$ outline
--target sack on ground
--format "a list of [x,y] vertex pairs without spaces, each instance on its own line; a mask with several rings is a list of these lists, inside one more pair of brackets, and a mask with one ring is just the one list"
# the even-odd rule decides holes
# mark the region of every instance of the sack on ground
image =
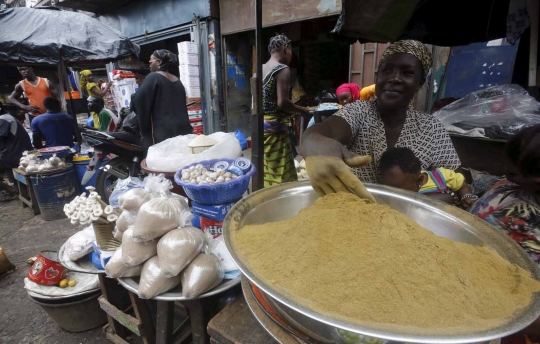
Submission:
[[96,240],[94,231],[92,226],[90,225],[74,235],[66,242],[65,253],[68,259],[72,261],[75,261],[85,256],[94,250],[93,249],[92,243]]
[[118,199],[118,204],[122,210],[137,213],[142,205],[151,199],[151,195],[144,189],[140,188],[135,188],[126,192]]
[[178,227],[180,222],[180,215],[184,209],[185,205],[178,197],[159,197],[151,200],[143,205],[138,212],[133,233],[133,237],[138,241],[146,241],[155,239],[164,235],[169,231]]
[[133,226],[123,233],[122,240],[122,261],[128,266],[134,266],[139,265],[143,263],[150,258],[156,255],[157,251],[157,245],[158,241],[154,240],[143,242],[138,242],[134,241],[133,236]]
[[181,272],[182,293],[185,298],[194,298],[210,290],[220,284],[223,278],[224,273],[219,259],[211,254],[201,253]]
[[171,231],[164,235],[159,241],[157,247],[157,252],[160,266],[164,274],[170,277],[172,276],[176,276],[201,252],[204,242],[204,234],[200,229],[193,227],[186,227],[184,228],[178,228]]
[[160,268],[157,255],[147,261],[143,266],[138,291],[139,297],[143,299],[149,299],[168,291],[179,285],[182,277],[178,276],[167,278]]
[[142,270],[142,265],[131,267],[124,264],[122,260],[122,247],[119,247],[114,254],[110,259],[106,265],[105,270],[108,276],[114,278],[128,277],[132,277],[139,276]]

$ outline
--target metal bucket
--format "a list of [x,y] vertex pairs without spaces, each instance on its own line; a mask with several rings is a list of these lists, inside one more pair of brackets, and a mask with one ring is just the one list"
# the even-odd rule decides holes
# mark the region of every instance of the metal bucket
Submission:
[[77,195],[79,191],[79,187],[73,165],[67,169],[61,172],[46,174],[31,175],[30,177],[41,213],[43,219],[47,221],[59,219],[64,217],[63,206],[67,203],[71,202]]
[[69,332],[83,332],[103,325],[108,321],[105,312],[101,309],[97,298],[102,294],[99,290],[88,294],[81,295],[60,299],[55,298],[51,299],[40,298],[33,296],[28,296],[33,302],[41,306],[43,310],[47,313],[62,330]]

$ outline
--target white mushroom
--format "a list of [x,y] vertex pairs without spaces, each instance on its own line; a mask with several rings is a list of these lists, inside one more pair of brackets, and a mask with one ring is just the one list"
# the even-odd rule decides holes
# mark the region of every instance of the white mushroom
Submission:
[[109,205],[105,207],[104,212],[107,215],[113,214],[114,212],[114,210],[112,206]]
[[107,216],[107,221],[111,222],[115,222],[118,218],[118,216],[114,214],[111,214]]

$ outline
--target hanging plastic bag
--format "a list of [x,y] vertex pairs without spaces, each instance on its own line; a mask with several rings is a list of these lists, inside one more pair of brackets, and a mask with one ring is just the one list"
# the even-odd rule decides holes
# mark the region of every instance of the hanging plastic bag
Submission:
[[147,261],[143,266],[138,291],[139,297],[143,299],[149,299],[168,291],[179,285],[182,277],[178,276],[167,278],[160,268],[157,255]]
[[88,226],[74,235],[66,242],[65,247],[65,253],[68,259],[72,261],[76,261],[81,258],[93,251],[93,247],[92,243],[96,240],[94,231],[92,226]]
[[187,227],[185,228],[178,228],[169,232],[160,239],[157,245],[157,253],[160,266],[164,274],[170,277],[178,275],[201,251],[205,242],[204,234],[200,229],[193,227]]
[[220,159],[234,159],[240,156],[242,150],[238,140],[233,133],[218,132],[207,136],[219,142],[217,144],[199,154],[191,154],[188,145],[198,136],[194,134],[184,135],[171,138],[150,147],[148,153],[146,161],[147,165],[150,169],[166,172],[175,172],[187,165],[205,160]]
[[105,267],[105,270],[108,276],[114,278],[128,277],[132,277],[139,276],[142,270],[142,265],[131,267],[124,264],[122,260],[122,247],[119,247],[111,258],[110,258]]
[[143,242],[138,242],[134,241],[133,236],[133,228],[131,227],[123,233],[122,240],[122,260],[126,266],[134,266],[139,265],[143,263],[150,258],[157,254],[157,247],[158,241],[154,240]]
[[540,119],[539,104],[534,98],[529,95],[527,91],[518,85],[509,84],[507,85],[498,85],[470,93],[466,96],[442,108],[433,114],[450,132],[455,127],[467,131],[479,128],[483,128],[487,137],[507,139],[523,128],[531,125],[540,124]]
[[129,177],[125,179],[119,179],[116,183],[114,189],[109,198],[109,204],[114,207],[118,207],[118,200],[120,196],[129,190],[135,188],[143,188],[144,186],[143,181],[136,177]]
[[137,218],[134,226],[133,237],[139,241],[149,241],[161,237],[171,230],[179,227],[180,221],[180,215],[187,205],[182,203],[180,199],[175,197],[167,197],[166,196],[152,199],[141,207],[137,215]]
[[181,272],[182,293],[185,298],[194,298],[212,289],[221,283],[223,279],[224,273],[220,260],[212,254],[201,253]]

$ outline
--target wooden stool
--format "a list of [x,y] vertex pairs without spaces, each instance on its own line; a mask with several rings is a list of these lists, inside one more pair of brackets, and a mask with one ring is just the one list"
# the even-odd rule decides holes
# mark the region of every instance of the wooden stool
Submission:
[[[249,344],[253,343],[264,344],[273,344],[278,343],[272,337],[260,324],[251,312],[247,304],[243,295],[238,295],[237,299],[225,308],[212,319],[208,324],[208,332],[211,338],[209,343],[216,344]],[[278,324],[272,325],[278,328]]]
[[40,210],[38,204],[30,178],[27,174],[18,168],[14,168],[13,171],[14,178],[18,188],[19,194],[19,198],[24,208],[25,207],[31,207],[33,211],[34,215],[40,215]]

